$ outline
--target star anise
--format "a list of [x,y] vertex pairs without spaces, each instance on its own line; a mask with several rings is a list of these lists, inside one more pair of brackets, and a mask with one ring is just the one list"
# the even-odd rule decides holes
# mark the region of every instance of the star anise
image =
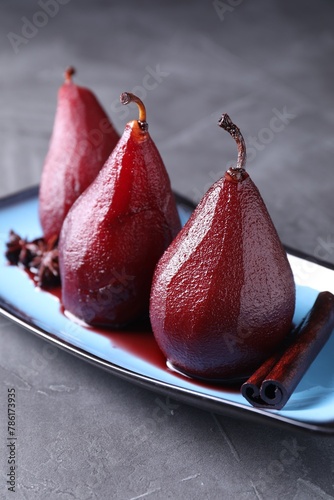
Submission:
[[41,259],[46,250],[46,244],[44,238],[38,238],[30,242],[25,241],[20,253],[19,258],[19,263],[23,265],[24,267],[28,268],[32,268],[32,262],[37,259]]
[[37,279],[37,284],[42,288],[47,288],[59,285],[60,283],[59,267],[58,252],[58,248],[54,248],[54,249],[46,251],[43,255],[40,264],[38,268]]
[[31,241],[23,240],[18,234],[11,230],[9,234],[9,240],[6,245],[7,249],[5,253],[6,257],[10,264],[15,265],[20,265],[27,269],[36,275],[36,284],[42,288],[49,288],[60,284],[59,267],[58,259],[57,238],[54,238],[46,242],[44,238],[37,238]]
[[26,243],[24,239],[23,241],[20,236],[12,230],[11,230],[9,234],[9,240],[6,244],[7,249],[5,253],[5,255],[10,264],[15,265],[17,265],[19,261],[19,257],[23,247]]

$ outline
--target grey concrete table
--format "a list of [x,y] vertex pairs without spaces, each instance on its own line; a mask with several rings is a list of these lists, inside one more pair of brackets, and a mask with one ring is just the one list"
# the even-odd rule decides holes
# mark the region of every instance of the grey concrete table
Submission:
[[[118,106],[118,95],[125,90],[136,91],[146,102],[151,133],[162,154],[175,190],[196,202],[236,156],[233,141],[215,125],[222,112],[228,112],[243,131],[249,150],[248,170],[261,192],[284,243],[334,263],[334,173],[333,168],[334,82],[334,4],[330,0],[310,1],[170,1],[159,4],[153,0],[131,1],[45,0],[30,2],[22,1],[1,3],[0,148],[0,196],[6,195],[38,183],[53,123],[57,91],[65,67],[71,63],[78,68],[77,81],[94,89],[120,131],[135,112]],[[333,439],[324,437],[217,415],[173,401],[125,382],[58,350],[2,318],[0,325],[0,498],[68,500],[105,499],[129,500],[142,499],[325,499],[334,498]],[[5,399],[8,386],[16,386],[19,441],[17,493],[6,491]],[[164,418],[155,419],[158,409]]]

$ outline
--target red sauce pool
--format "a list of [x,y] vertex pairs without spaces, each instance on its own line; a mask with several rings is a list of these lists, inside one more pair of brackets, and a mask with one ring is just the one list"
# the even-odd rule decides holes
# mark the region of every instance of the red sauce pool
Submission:
[[[69,321],[73,321],[79,324],[83,328],[108,338],[114,347],[132,355],[162,370],[170,372],[178,379],[191,381],[191,383],[199,387],[211,389],[216,389],[221,388],[224,392],[235,393],[240,392],[240,385],[229,385],[221,382],[214,383],[210,381],[201,380],[190,377],[173,368],[166,360],[159,348],[156,342],[148,319],[137,323],[126,329],[120,330],[112,330],[105,328],[89,326],[65,313],[61,303],[61,286],[41,290],[41,293],[47,293],[56,298],[59,302],[59,312],[65,315]],[[36,284],[33,272],[25,271],[31,280]]]

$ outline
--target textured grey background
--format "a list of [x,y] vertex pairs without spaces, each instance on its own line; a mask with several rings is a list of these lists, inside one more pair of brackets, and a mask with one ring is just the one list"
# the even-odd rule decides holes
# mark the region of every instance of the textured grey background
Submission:
[[[118,106],[118,95],[125,90],[138,90],[146,103],[151,134],[162,154],[175,190],[196,202],[237,156],[233,140],[216,125],[222,112],[228,112],[242,130],[249,147],[248,170],[263,195],[283,242],[313,255],[319,254],[334,263],[333,211],[334,39],[334,3],[329,0],[311,1],[264,0],[249,2],[240,0],[179,2],[70,0],[59,6],[58,12],[14,51],[7,34],[11,32],[22,36],[23,18],[44,22],[36,14],[42,9],[36,1],[1,2],[0,31],[1,44],[0,61],[0,196],[38,183],[53,123],[57,92],[64,68],[71,63],[78,68],[77,82],[92,88],[110,114],[120,133],[128,119],[135,117],[135,110]],[[0,498],[68,500],[103,499],[272,499],[285,498],[297,500],[334,498],[334,464],[332,439],[210,414],[130,385],[47,345],[18,327],[0,320]],[[19,468],[18,492],[7,496],[4,484],[5,396],[8,385],[18,388]],[[280,122],[273,118],[280,113],[286,117]],[[149,78],[154,70],[158,76]]]

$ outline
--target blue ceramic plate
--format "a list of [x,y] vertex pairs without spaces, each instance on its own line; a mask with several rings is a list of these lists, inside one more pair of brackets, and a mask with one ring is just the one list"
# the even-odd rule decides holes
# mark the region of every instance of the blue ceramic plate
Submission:
[[[38,208],[37,187],[0,200],[0,265],[1,269],[0,290],[0,313],[48,341],[81,358],[124,378],[151,389],[165,393],[172,397],[214,412],[265,420],[330,434],[334,432],[334,369],[333,365],[334,335],[328,342],[306,373],[283,410],[278,411],[259,409],[250,406],[238,391],[193,380],[169,369],[148,328],[142,325],[130,331],[120,332],[85,327],[72,321],[63,314],[59,300],[59,290],[52,293],[39,290],[25,272],[14,266],[7,265],[4,255],[6,241],[11,228],[23,237],[33,239],[42,235],[38,219]],[[334,294],[334,268],[287,249],[297,287],[297,302],[294,321],[299,323],[312,306],[319,291],[329,290]],[[183,223],[187,220],[193,209],[193,205],[181,197],[177,196],[178,207]]]

